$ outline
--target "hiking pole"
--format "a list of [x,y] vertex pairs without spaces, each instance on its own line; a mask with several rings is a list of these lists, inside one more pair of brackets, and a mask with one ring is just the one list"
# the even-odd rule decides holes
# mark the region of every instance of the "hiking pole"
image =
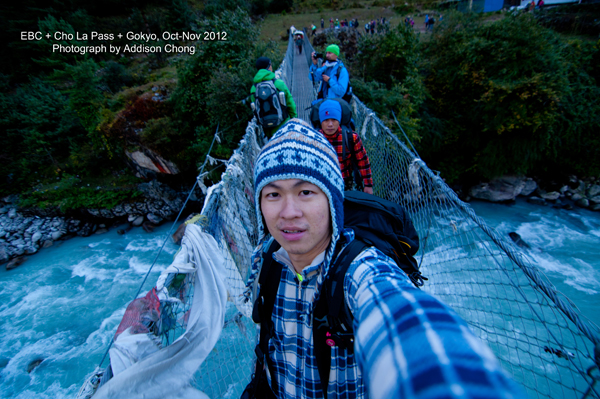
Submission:
[[421,159],[420,155],[418,153],[414,147],[411,141],[399,123],[397,119],[393,110],[392,109],[392,113],[395,121],[398,126],[404,135],[406,139],[410,145],[414,152],[417,156],[417,158]]

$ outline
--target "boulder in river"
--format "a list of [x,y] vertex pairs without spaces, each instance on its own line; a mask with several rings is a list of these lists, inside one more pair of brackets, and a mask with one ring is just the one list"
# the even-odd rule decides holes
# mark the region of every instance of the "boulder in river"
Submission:
[[131,222],[132,225],[137,227],[141,225],[144,221],[144,217],[142,216],[138,216],[132,221]]
[[7,245],[4,243],[0,243],[0,264],[7,262],[10,258],[7,249]]
[[536,182],[531,178],[525,178],[524,181],[524,185],[519,195],[522,196],[528,196],[532,194],[537,188],[538,186]]
[[529,249],[530,249],[530,247],[521,237],[518,233],[514,232],[510,232],[509,235],[509,236],[516,245],[522,248]]
[[44,361],[44,359],[42,358],[38,358],[29,363],[29,364],[27,367],[27,372],[30,373]]
[[6,270],[11,270],[19,266],[25,262],[28,258],[26,257],[16,257],[9,261],[6,266]]
[[163,219],[159,216],[156,215],[152,213],[148,213],[146,216],[147,218],[152,224],[159,225],[162,223]]
[[581,207],[582,208],[588,208],[590,204],[589,205],[589,200],[585,198],[581,198],[575,202],[577,206]]
[[546,201],[545,200],[541,198],[536,196],[532,196],[532,197],[527,198],[527,202],[528,202],[535,205],[546,205]]
[[501,176],[503,177],[496,178],[487,183],[482,183],[470,188],[469,195],[474,198],[492,202],[502,202],[515,200],[516,197],[522,193],[527,181],[528,190],[529,194],[532,186],[527,178],[516,176]]
[[42,234],[40,232],[36,232],[32,235],[31,240],[34,244],[35,243],[39,241],[42,237]]
[[587,195],[590,197],[594,197],[598,195],[600,195],[600,185],[596,184],[592,184],[594,185],[590,185],[587,191]]
[[581,194],[577,193],[576,193],[571,196],[571,200],[576,201],[580,200],[584,198]]
[[156,225],[148,221],[146,221],[142,224],[142,228],[148,233],[149,233],[153,232]]
[[540,196],[542,198],[545,200],[550,201],[556,201],[560,197],[560,193],[556,191],[552,191],[552,192],[541,193]]

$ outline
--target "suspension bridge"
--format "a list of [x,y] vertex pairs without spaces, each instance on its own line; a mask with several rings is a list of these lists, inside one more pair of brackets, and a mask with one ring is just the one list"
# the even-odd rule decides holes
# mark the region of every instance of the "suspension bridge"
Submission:
[[[420,249],[416,256],[423,274],[429,278],[423,289],[451,306],[467,321],[472,329],[492,350],[505,368],[525,389],[531,398],[600,398],[600,386],[595,384],[599,377],[600,329],[584,318],[570,300],[559,292],[527,257],[512,243],[487,226],[426,164],[385,126],[375,114],[355,96],[351,103],[354,121],[370,159],[376,195],[403,205],[410,215],[421,239]],[[223,330],[217,343],[195,374],[194,386],[213,398],[239,397],[249,380],[254,368],[256,336],[255,327],[251,319],[251,307],[242,298],[253,250],[258,240],[253,199],[253,165],[266,137],[254,119],[248,123],[245,135],[228,163],[221,182],[209,188],[201,218],[195,223],[213,236],[225,260],[228,301]],[[300,55],[290,39],[286,55],[275,75],[285,81],[295,100],[300,118],[309,121],[309,107],[316,94],[308,72],[312,47],[305,38],[304,53]],[[185,306],[177,312],[187,312]]]

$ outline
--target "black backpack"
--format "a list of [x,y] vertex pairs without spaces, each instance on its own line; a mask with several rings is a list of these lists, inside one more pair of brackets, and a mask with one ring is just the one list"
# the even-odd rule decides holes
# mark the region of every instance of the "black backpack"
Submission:
[[[340,252],[340,248],[344,243],[339,242],[334,255],[334,261],[324,282],[321,293],[315,307],[313,318],[313,335],[317,364],[321,381],[328,381],[331,364],[331,346],[337,346],[353,353],[354,342],[353,318],[345,303],[343,288],[344,278],[351,263],[364,249],[373,246],[394,260],[409,277],[416,287],[422,286],[427,278],[420,274],[417,263],[413,256],[417,252],[419,245],[419,238],[411,220],[401,205],[366,193],[351,191],[346,191],[344,203],[344,225],[355,230],[355,239]],[[272,314],[282,272],[282,265],[273,260],[273,253],[281,247],[274,240],[267,252],[263,254],[263,261],[259,279],[260,290],[253,307],[253,320],[257,323],[264,321],[261,325],[259,342],[255,350],[258,359],[256,369],[258,374],[266,362],[273,377],[274,371],[267,360],[268,341],[273,335]],[[322,383],[322,388],[326,396],[327,385]]]
[[[349,80],[347,89],[343,96],[342,97],[343,100],[349,103],[352,99],[353,94],[351,85],[350,84],[350,80]],[[323,82],[320,90],[317,94],[317,98],[319,99],[323,99],[324,97],[324,86],[325,82]],[[335,76],[338,81],[341,74],[341,69],[346,67],[339,67],[338,65]],[[336,99],[334,98],[329,98],[332,99]]]
[[[337,102],[341,105],[342,115],[340,125],[342,129],[342,159],[346,158],[346,149],[351,153],[352,176],[357,188],[360,190],[363,186],[363,181],[356,163],[356,155],[354,151],[355,143],[353,139],[353,134],[355,127],[352,118],[352,110],[348,102],[343,99],[335,98],[328,98],[327,100],[332,100]],[[319,110],[321,105],[326,99],[322,99],[316,101],[311,107],[310,120],[313,127],[318,130],[321,129],[321,124],[319,114]]]
[[275,79],[256,83],[254,84],[255,90],[255,100],[251,105],[259,123],[265,128],[271,129],[277,127],[287,119],[288,115],[284,92],[279,92],[275,85]]

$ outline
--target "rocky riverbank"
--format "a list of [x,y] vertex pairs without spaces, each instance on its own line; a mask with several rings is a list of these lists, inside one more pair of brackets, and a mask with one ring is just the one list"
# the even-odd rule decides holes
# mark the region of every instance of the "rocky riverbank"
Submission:
[[[187,193],[178,193],[167,186],[155,180],[151,182],[140,184],[138,188],[144,195],[144,200],[133,203],[120,204],[111,209],[84,209],[70,215],[62,214],[56,209],[23,209],[18,207],[18,196],[11,196],[0,200],[0,264],[7,263],[6,268],[11,269],[22,263],[24,256],[35,254],[41,249],[51,246],[54,242],[76,236],[84,237],[93,234],[101,234],[112,226],[128,223],[130,227],[141,226],[148,231],[168,220],[172,220],[176,217],[184,202]],[[199,198],[193,196],[192,201],[196,203],[201,203]]]
[[531,178],[519,176],[503,176],[485,183],[481,183],[469,189],[467,194],[462,196],[462,200],[478,199],[493,202],[500,202],[513,201],[519,196],[527,197],[528,202],[539,205],[548,205],[569,210],[578,207],[594,211],[600,211],[600,179],[593,177],[581,179],[575,176],[569,176],[566,182],[537,182]]
[[[10,269],[21,264],[25,256],[37,253],[40,249],[51,246],[54,242],[76,236],[84,237],[105,232],[112,226],[128,223],[130,227],[142,227],[148,231],[167,220],[173,220],[181,208],[188,193],[179,193],[155,180],[149,183],[140,184],[138,188],[144,195],[144,200],[139,202],[120,204],[111,209],[82,209],[75,215],[63,215],[56,209],[19,209],[17,196],[11,196],[0,200],[0,264],[7,263],[5,268]],[[488,182],[479,184],[465,191],[455,188],[461,198],[466,201],[477,199],[493,202],[506,202],[513,201],[519,196],[527,197],[527,201],[540,205],[548,205],[569,210],[578,207],[600,212],[600,180],[593,177],[581,179],[571,175],[563,184],[538,182],[531,178],[519,176],[503,176]],[[192,201],[201,207],[203,195],[198,191],[198,197],[192,195]]]

